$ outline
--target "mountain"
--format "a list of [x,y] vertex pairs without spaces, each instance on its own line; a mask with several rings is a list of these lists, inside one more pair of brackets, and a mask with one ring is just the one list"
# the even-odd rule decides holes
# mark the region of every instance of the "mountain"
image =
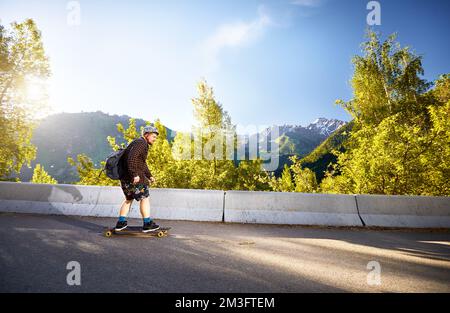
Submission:
[[318,119],[306,127],[306,128],[310,130],[314,130],[328,137],[330,135],[333,133],[345,124],[345,122],[335,119],[318,118]]
[[301,159],[301,163],[303,168],[308,168],[315,172],[317,180],[320,183],[324,177],[324,173],[327,169],[329,165],[337,162],[337,157],[331,151],[336,150],[341,152],[345,152],[344,143],[348,137],[353,127],[354,123],[353,121],[350,122],[341,126],[324,141],[310,153],[305,157]]
[[345,122],[339,120],[333,119],[320,118],[305,127],[299,126],[285,125],[280,127],[280,139],[279,137],[280,151],[281,155],[294,154],[301,156],[305,156],[315,148],[331,134],[345,124]]
[[[75,170],[68,164],[67,159],[69,156],[75,159],[77,155],[83,153],[90,157],[97,166],[110,154],[112,150],[106,138],[110,136],[116,137],[116,142],[120,143],[125,141],[123,137],[117,130],[117,124],[120,123],[127,129],[130,117],[126,115],[109,115],[98,111],[96,112],[70,113],[61,113],[48,116],[41,121],[33,133],[32,143],[37,147],[37,155],[35,160],[31,162],[31,168],[24,166],[21,171],[19,178],[23,181],[29,181],[32,176],[35,165],[39,163],[44,166],[45,170],[60,183],[70,183],[78,180],[78,176]],[[176,132],[166,127],[168,140],[173,139]],[[136,126],[138,129],[147,123],[142,119],[136,119]]]
[[[276,177],[280,175],[285,164],[289,165],[293,163],[288,158],[295,155],[301,158],[305,157],[309,154],[330,136],[346,125],[346,122],[335,119],[329,119],[321,117],[306,126],[296,125],[283,125],[278,127],[279,131],[279,136],[273,139],[279,144],[279,164],[278,168],[275,172]],[[267,134],[270,130],[269,127],[262,132],[258,134],[259,138],[266,138]],[[262,145],[267,147],[267,143],[263,142]]]

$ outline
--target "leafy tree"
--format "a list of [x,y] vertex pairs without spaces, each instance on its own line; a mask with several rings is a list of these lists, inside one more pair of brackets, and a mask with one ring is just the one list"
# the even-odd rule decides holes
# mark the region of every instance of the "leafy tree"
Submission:
[[386,41],[381,42],[379,34],[369,29],[367,35],[368,40],[362,44],[364,56],[356,56],[352,59],[355,69],[351,82],[354,96],[348,103],[338,99],[337,103],[341,105],[356,119],[357,123],[370,124],[378,124],[385,118],[397,113],[408,111],[411,116],[426,111],[426,107],[419,100],[419,96],[428,90],[432,85],[420,77],[424,72],[422,65],[422,57],[411,52],[409,47],[401,47],[396,40],[396,34],[390,35]]
[[293,173],[293,182],[295,186],[294,190],[295,192],[312,193],[316,192],[318,188],[316,177],[314,172],[308,168],[303,169],[301,163],[297,157],[294,155],[291,159],[293,163],[291,166],[291,169]]
[[292,166],[285,165],[281,177],[277,178],[273,177],[270,183],[271,186],[274,191],[288,192],[292,192],[313,193],[318,191],[318,185],[316,177],[314,172],[308,168],[302,168],[302,162],[295,155],[289,158],[292,162]]
[[355,71],[352,82],[355,97],[349,102],[338,101],[354,118],[354,127],[344,144],[345,152],[336,151],[338,158],[337,164],[327,174],[320,187],[323,192],[344,193],[394,194],[440,195],[449,195],[448,183],[449,175],[448,157],[449,153],[449,113],[447,104],[449,83],[447,75],[443,75],[436,83],[436,87],[428,92],[431,85],[420,77],[423,73],[421,58],[410,51],[408,47],[402,48],[395,40],[395,36],[391,36],[381,44],[378,35],[369,31],[368,36],[369,40],[364,44],[364,56],[354,57]]
[[33,20],[28,19],[21,23],[12,23],[9,32],[0,24],[0,139],[2,143],[0,147],[0,177],[6,177],[15,172],[19,173],[23,164],[29,164],[35,158],[36,149],[31,143],[32,133],[38,117],[46,108],[46,99],[44,80],[50,76],[49,64],[44,49],[41,38],[41,34]]
[[428,144],[431,146],[420,156],[421,162],[427,165],[426,169],[423,173],[426,183],[421,190],[421,194],[436,195],[450,195],[450,184],[448,183],[450,180],[450,100],[448,96],[449,92],[448,88],[450,80],[450,76],[446,75],[447,96],[439,99],[447,100],[445,104],[441,106],[433,106],[429,108],[433,126],[429,136]]
[[[192,181],[194,188],[211,189],[232,189],[235,183],[233,179],[235,172],[235,167],[232,160],[226,159],[226,140],[224,140],[226,134],[235,130],[228,113],[224,111],[222,105],[215,100],[213,88],[209,86],[205,80],[198,82],[197,89],[199,94],[197,98],[192,99],[194,110],[194,114],[197,124],[193,129],[194,134],[201,143],[200,147],[194,147],[194,160],[190,163],[193,167],[193,174]],[[233,140],[233,148],[235,145],[236,140]]]
[[102,169],[104,166],[104,162],[101,163],[101,168],[95,168],[94,164],[90,158],[84,154],[79,154],[76,161],[70,157],[67,160],[70,165],[76,167],[80,180],[75,184],[80,185],[90,185],[113,186],[117,186],[118,182],[107,177],[105,173]]
[[44,167],[39,164],[36,164],[31,181],[30,180],[31,183],[50,184],[57,184],[58,182],[45,171]]
[[432,91],[433,95],[437,100],[440,104],[446,104],[450,99],[450,74],[445,74],[440,76],[438,80],[436,81],[434,90]]
[[263,162],[260,158],[255,160],[245,160],[240,162],[236,170],[236,184],[234,189],[239,190],[263,191],[267,191],[271,190],[270,182],[270,178],[269,174],[262,169],[262,164]]
[[290,167],[286,164],[285,164],[281,175],[278,179],[274,177],[273,178],[271,182],[271,186],[273,190],[273,191],[288,192],[293,192],[295,189],[295,185],[292,179],[292,176]]

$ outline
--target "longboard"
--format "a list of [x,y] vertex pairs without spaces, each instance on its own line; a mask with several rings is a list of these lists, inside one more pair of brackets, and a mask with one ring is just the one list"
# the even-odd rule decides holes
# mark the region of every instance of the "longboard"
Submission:
[[168,230],[172,229],[170,228],[172,227],[161,227],[158,229],[153,231],[145,232],[142,231],[142,227],[136,226],[129,226],[123,230],[119,231],[116,231],[115,228],[110,228],[104,231],[103,234],[105,237],[120,236],[128,235],[131,236],[144,236],[148,237],[149,236],[161,238],[162,237],[167,236]]

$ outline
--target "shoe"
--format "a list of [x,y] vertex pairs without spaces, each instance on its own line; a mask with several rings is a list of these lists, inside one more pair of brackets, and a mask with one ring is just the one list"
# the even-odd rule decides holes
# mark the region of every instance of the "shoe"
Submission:
[[118,221],[115,228],[116,231],[120,231],[126,228],[127,228],[128,224],[127,226],[127,221]]
[[145,233],[148,232],[157,230],[161,227],[155,223],[153,221],[149,223],[144,223],[142,231]]

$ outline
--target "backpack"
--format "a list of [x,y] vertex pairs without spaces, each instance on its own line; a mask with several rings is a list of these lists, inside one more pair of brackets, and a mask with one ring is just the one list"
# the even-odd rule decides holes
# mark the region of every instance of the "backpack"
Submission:
[[106,176],[114,180],[119,180],[122,176],[122,172],[121,158],[124,153],[127,149],[133,149],[133,148],[135,141],[139,139],[139,138],[134,140],[125,148],[121,148],[118,150],[111,153],[106,159],[105,165],[99,175],[100,177],[101,172],[105,172]]
[[120,160],[126,149],[119,149],[119,150],[112,152],[107,158],[105,163],[104,170],[107,176],[110,178],[114,180],[119,180],[121,175]]

